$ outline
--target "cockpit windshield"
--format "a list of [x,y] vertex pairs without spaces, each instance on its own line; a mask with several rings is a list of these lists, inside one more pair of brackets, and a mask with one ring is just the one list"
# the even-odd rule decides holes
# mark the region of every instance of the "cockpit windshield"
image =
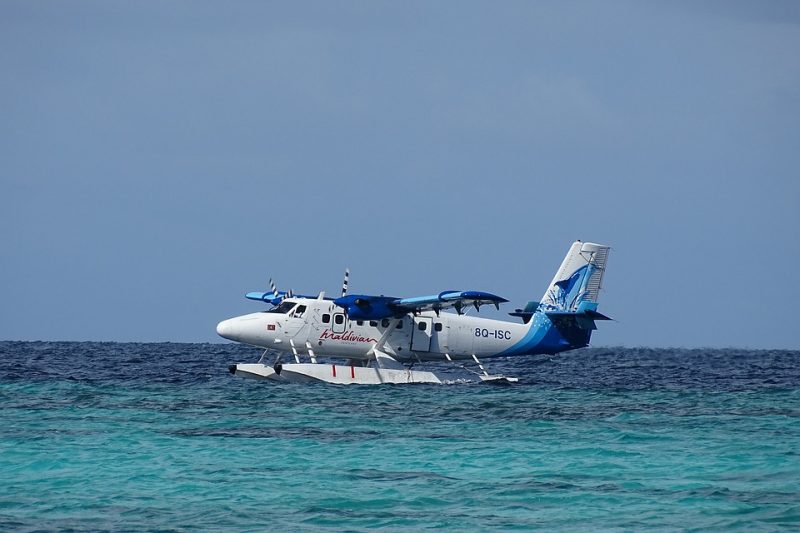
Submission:
[[286,314],[294,308],[297,302],[292,302],[284,301],[276,307],[266,312],[273,313]]

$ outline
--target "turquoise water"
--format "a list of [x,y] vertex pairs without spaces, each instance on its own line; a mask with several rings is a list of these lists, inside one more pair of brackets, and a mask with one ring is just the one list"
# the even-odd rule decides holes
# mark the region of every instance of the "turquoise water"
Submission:
[[162,529],[355,530],[483,530],[798,529],[800,520],[800,351],[586,349],[559,356],[498,361],[490,367],[522,378],[519,385],[498,386],[470,383],[404,386],[273,385],[229,376],[227,364],[257,360],[254,350],[231,345],[0,342],[0,530],[71,529]]

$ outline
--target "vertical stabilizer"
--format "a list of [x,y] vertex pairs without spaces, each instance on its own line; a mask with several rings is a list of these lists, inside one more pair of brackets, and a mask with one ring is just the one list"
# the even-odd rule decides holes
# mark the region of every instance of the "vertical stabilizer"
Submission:
[[542,299],[539,308],[540,312],[557,311],[576,312],[582,302],[597,302],[610,247],[598,244],[576,241],[572,245]]

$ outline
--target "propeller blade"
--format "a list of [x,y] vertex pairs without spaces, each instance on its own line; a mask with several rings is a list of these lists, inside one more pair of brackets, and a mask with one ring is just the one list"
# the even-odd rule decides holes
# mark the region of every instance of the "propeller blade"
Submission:
[[344,277],[341,296],[343,297],[346,296],[348,290],[349,278],[349,268],[346,268],[344,275]]
[[275,284],[272,278],[270,278],[269,281],[269,286],[272,291],[274,298],[278,298],[279,295]]

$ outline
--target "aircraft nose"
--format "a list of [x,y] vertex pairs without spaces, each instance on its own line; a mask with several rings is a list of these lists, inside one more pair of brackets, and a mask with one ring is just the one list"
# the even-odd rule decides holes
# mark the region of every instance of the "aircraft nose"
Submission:
[[224,338],[229,338],[230,333],[232,328],[230,320],[225,320],[218,323],[216,330],[218,335]]

